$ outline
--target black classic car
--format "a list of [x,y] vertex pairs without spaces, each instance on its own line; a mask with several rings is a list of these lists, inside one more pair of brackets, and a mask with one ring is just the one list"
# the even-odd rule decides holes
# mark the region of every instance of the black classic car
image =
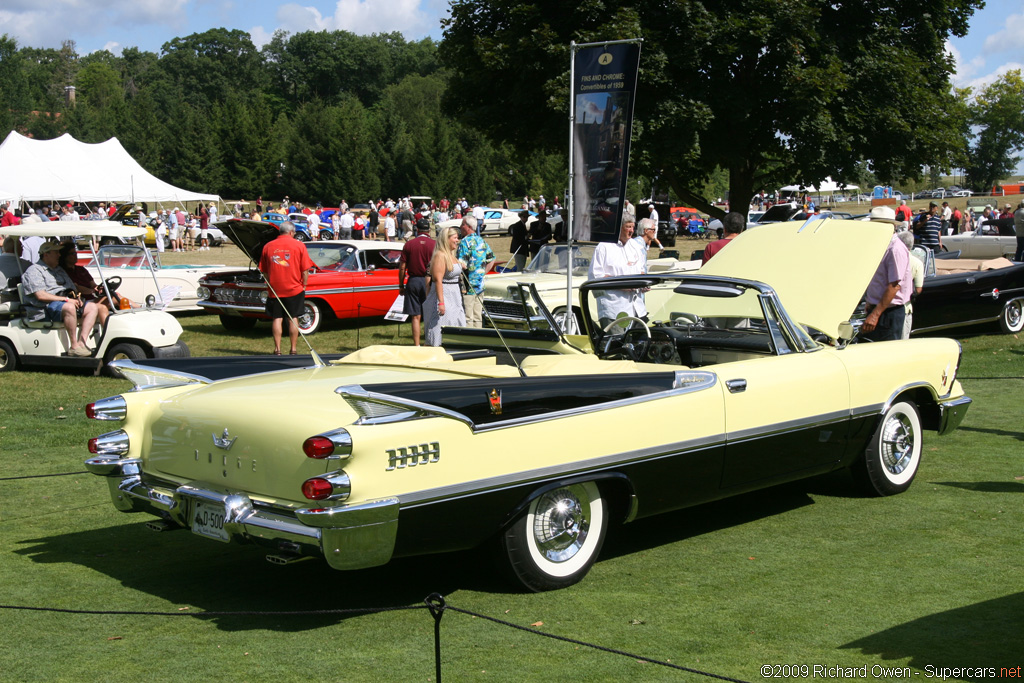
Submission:
[[1005,258],[989,259],[936,258],[930,250],[919,246],[914,248],[912,257],[919,258],[925,265],[925,277],[922,291],[913,302],[913,335],[940,330],[997,321],[1004,333],[1017,333],[1024,329],[1022,310],[1024,306],[1024,264],[1017,264]]

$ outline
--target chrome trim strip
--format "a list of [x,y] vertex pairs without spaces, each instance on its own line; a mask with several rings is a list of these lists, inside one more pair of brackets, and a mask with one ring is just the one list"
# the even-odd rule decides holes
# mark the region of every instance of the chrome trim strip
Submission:
[[413,492],[398,496],[403,507],[412,507],[445,499],[462,497],[480,492],[504,488],[553,477],[586,472],[591,470],[624,465],[639,461],[678,456],[686,453],[724,445],[726,440],[719,435],[677,442],[671,446],[671,450],[666,452],[663,446],[654,447],[582,460],[461,483]]
[[208,300],[203,300],[198,302],[199,307],[221,310],[257,311],[265,311],[265,307],[260,305],[251,305],[229,304],[217,302],[212,302]]
[[922,387],[926,388],[931,392],[933,399],[937,401],[941,398],[948,397],[952,390],[952,381],[950,387],[950,392],[942,397],[938,396],[933,388],[929,383],[921,381],[908,384],[901,387],[894,391],[882,406],[881,413],[887,412],[898,396],[906,391]]
[[[132,382],[133,386],[132,391],[140,391],[150,388],[159,387],[161,388],[191,384],[209,384],[213,382],[208,378],[190,373],[160,369],[138,364],[128,359],[122,359],[111,362],[109,366],[118,369],[125,378]],[[143,379],[154,379],[167,381],[143,383]]]
[[923,332],[936,331],[971,325],[987,323],[996,321],[1002,316],[1002,309],[999,314],[993,317],[963,321],[927,327],[914,328],[913,331],[914,334]]
[[821,426],[832,425],[850,420],[852,416],[851,411],[836,411],[813,417],[796,419],[774,424],[768,429],[761,427],[735,431],[727,434],[727,444],[752,440],[758,438],[775,436],[786,432],[802,430]]

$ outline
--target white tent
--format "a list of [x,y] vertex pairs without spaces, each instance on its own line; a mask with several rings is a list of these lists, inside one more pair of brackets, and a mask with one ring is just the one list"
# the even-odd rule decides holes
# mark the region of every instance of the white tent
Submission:
[[21,201],[54,200],[94,201],[178,203],[201,200],[218,201],[218,195],[193,192],[176,187],[153,176],[131,157],[115,137],[97,144],[83,143],[66,134],[51,140],[34,140],[12,131],[0,146],[0,193]]
[[[809,185],[810,186],[794,185],[788,185],[779,189],[783,192],[798,192],[805,191],[812,194],[831,193],[838,191],[852,190],[859,189],[857,185],[848,184],[844,185],[835,182],[828,176],[819,186]],[[3,181],[0,181],[1,186]]]

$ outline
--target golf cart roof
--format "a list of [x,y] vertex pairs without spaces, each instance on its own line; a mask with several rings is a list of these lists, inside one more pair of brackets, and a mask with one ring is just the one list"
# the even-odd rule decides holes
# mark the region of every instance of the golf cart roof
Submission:
[[6,235],[21,237],[37,236],[46,238],[53,237],[63,238],[80,236],[93,237],[115,236],[132,238],[143,236],[147,233],[145,228],[134,226],[125,226],[119,222],[102,221],[55,221],[43,223],[23,223],[19,225],[5,227],[3,231]]

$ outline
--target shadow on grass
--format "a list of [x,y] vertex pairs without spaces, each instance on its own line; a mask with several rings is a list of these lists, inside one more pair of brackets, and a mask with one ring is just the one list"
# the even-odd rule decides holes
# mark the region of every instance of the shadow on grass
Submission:
[[[86,609],[175,611],[175,607],[155,608],[132,601],[135,591],[154,596],[175,605],[192,607],[196,611],[230,611],[265,612],[392,607],[418,605],[434,591],[446,596],[460,588],[493,593],[506,590],[482,553],[463,552],[397,559],[382,567],[348,572],[335,571],[318,557],[284,567],[270,564],[264,559],[267,551],[258,547],[211,542],[184,530],[156,533],[143,526],[148,516],[136,523],[22,541],[13,551],[42,564],[76,564],[113,578],[130,591],[110,591],[101,595],[82,594],[72,607]],[[335,624],[364,614],[280,615],[221,616],[205,618],[227,631],[266,629],[296,633]],[[424,612],[424,627],[432,621]]]
[[953,487],[971,491],[990,493],[1024,493],[1024,483],[1005,481],[1007,482],[930,482],[939,485]]
[[960,426],[959,431],[975,432],[995,435],[998,436],[1006,436],[1014,438],[1020,441],[1024,441],[1024,432],[999,429],[974,427],[968,426]]
[[859,649],[863,654],[879,656],[887,660],[910,658],[909,665],[923,670],[927,667],[995,667],[995,672],[983,677],[998,677],[1000,667],[1016,667],[1020,665],[1020,639],[1024,629],[1024,591],[1014,594],[922,617],[840,646],[844,649]]

